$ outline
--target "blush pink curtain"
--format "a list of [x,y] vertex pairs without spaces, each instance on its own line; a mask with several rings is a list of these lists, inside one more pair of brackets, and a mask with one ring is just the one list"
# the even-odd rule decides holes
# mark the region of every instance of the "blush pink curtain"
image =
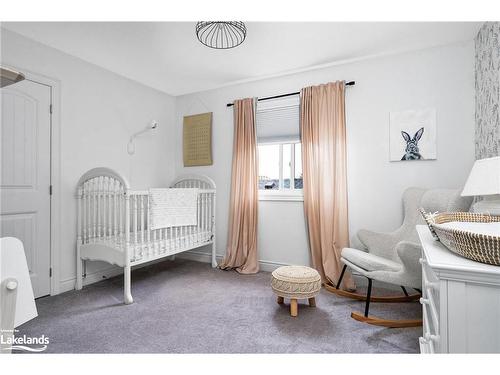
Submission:
[[234,131],[231,187],[228,242],[225,257],[220,265],[221,269],[234,269],[238,272],[244,274],[258,273],[259,269],[257,247],[258,181],[258,169],[255,112],[255,99],[248,98],[234,101]]
[[[349,246],[346,158],[346,139],[344,82],[335,82],[317,86],[307,87],[301,90],[301,129],[303,176],[304,209],[313,266],[318,270],[324,282],[336,283],[340,275],[341,268],[340,255],[343,248]],[[345,275],[342,287],[350,289],[354,287],[351,275]]]

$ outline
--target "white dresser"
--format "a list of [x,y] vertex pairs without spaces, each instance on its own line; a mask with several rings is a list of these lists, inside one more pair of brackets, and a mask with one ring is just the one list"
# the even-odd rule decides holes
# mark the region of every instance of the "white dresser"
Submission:
[[426,225],[418,225],[417,229],[423,248],[423,252],[421,260],[422,268],[422,281],[423,335],[419,339],[421,353],[500,353],[500,266],[493,266],[473,261],[454,254],[433,238]]

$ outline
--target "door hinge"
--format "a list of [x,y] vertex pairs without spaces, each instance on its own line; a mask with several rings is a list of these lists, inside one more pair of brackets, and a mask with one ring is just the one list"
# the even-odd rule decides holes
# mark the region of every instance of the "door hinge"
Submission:
[[49,268],[49,277],[52,277],[52,268]]
[[49,195],[52,195],[53,191],[52,186],[51,184],[49,187]]
[[53,106],[51,103],[49,106],[49,113],[52,114],[53,112]]

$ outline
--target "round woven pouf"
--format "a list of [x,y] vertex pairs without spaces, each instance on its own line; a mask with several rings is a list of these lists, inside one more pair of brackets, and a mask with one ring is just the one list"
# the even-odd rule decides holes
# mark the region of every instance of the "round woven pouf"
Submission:
[[308,299],[311,307],[315,307],[315,296],[319,293],[321,286],[321,278],[318,272],[310,267],[302,266],[283,266],[272,272],[272,277],[271,286],[274,293],[278,296],[277,301],[280,304],[284,303],[284,298],[290,298],[290,315],[295,318],[298,314],[298,308],[297,299]]

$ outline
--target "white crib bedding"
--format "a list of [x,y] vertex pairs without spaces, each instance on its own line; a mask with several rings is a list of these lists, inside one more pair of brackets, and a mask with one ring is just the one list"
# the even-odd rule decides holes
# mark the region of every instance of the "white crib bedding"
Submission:
[[[212,238],[212,232],[200,227],[190,227],[190,229],[181,235],[180,230],[176,237],[175,231],[162,231],[161,238],[157,232],[156,240],[151,232],[149,242],[147,230],[141,231],[137,231],[137,243],[135,237],[135,233],[131,233],[130,243],[131,257],[132,262],[152,257],[153,255],[175,253],[190,248],[196,248],[210,242]],[[115,235],[97,238],[89,237],[83,244],[99,244],[114,248],[120,251],[124,251],[125,247],[125,235]]]

